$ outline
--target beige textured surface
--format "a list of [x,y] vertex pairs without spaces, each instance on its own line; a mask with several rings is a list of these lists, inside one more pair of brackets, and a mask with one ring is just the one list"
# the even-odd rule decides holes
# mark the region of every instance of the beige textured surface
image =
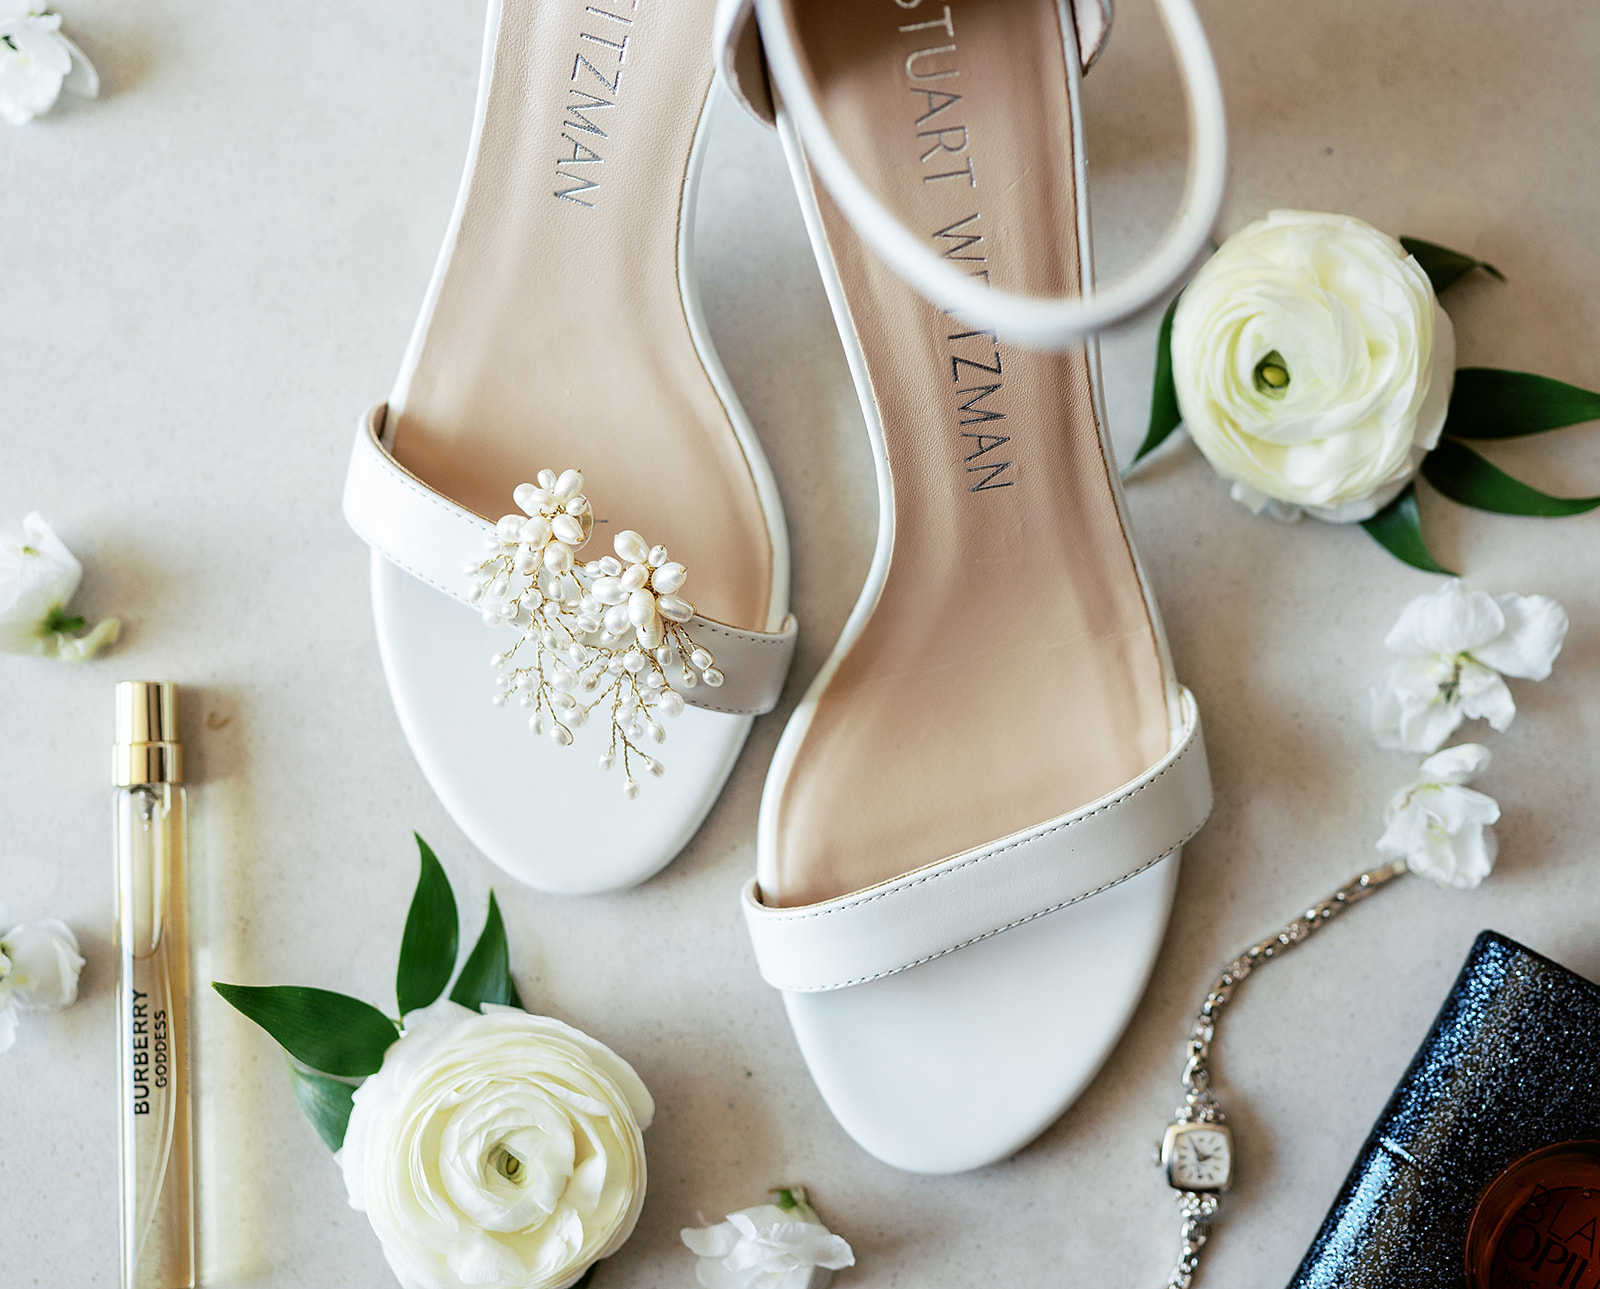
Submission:
[[[433,841],[475,916],[496,873],[467,847],[420,780],[388,705],[365,604],[365,556],[336,507],[352,420],[389,387],[448,212],[471,111],[481,16],[479,6],[65,2],[68,26],[102,67],[109,96],[0,136],[6,288],[0,299],[0,518],[40,507],[89,564],[82,607],[128,615],[127,644],[86,669],[0,659],[0,892],[21,916],[60,915],[77,927],[90,962],[76,1009],[26,1025],[0,1066],[0,1260],[13,1284],[79,1289],[115,1283],[115,1192],[106,778],[113,680],[159,673],[193,686],[186,720],[196,793],[197,925],[207,977],[318,983],[385,1000],[413,871],[409,828]],[[1148,1158],[1171,1109],[1186,1019],[1217,962],[1359,867],[1406,761],[1371,744],[1361,702],[1385,630],[1403,601],[1432,584],[1353,531],[1252,520],[1178,443],[1140,474],[1130,498],[1182,674],[1203,703],[1219,798],[1214,820],[1189,851],[1173,930],[1144,1008],[1098,1083],[1043,1139],[1012,1162],[967,1178],[906,1178],[864,1157],[833,1124],[798,1064],[777,999],[756,981],[734,900],[750,868],[756,794],[782,715],[762,720],[723,802],[684,857],[638,893],[587,901],[548,900],[499,882],[524,997],[606,1039],[635,1061],[661,1106],[650,1134],[651,1193],[637,1238],[595,1278],[596,1289],[692,1285],[677,1227],[755,1200],[769,1183],[804,1180],[861,1259],[840,1288],[1159,1284],[1170,1266],[1175,1215]],[[1510,275],[1451,293],[1463,358],[1600,385],[1600,184],[1591,173],[1600,13],[1578,0],[1523,6],[1407,0],[1207,3],[1234,125],[1233,227],[1275,204],[1339,209],[1485,255]],[[1485,589],[1549,592],[1571,608],[1574,634],[1551,682],[1514,686],[1521,712],[1484,784],[1505,806],[1501,870],[1475,895],[1408,883],[1249,985],[1223,1039],[1220,1073],[1243,1159],[1206,1282],[1284,1284],[1478,929],[1492,926],[1597,975],[1594,784],[1600,724],[1600,517],[1535,522],[1467,513],[1428,497],[1423,506],[1439,552]],[[796,547],[796,606],[806,625],[795,682],[810,676],[847,611],[870,548],[872,485],[851,395],[773,140],[730,110],[718,122],[702,219],[706,307],[783,486]],[[374,1241],[291,1101],[280,1058],[256,1032],[209,1000],[202,1007],[207,1256],[216,1286],[380,1286],[391,1283]],[[1087,93],[1101,272],[1132,261],[1177,194],[1182,115],[1152,16],[1130,1]],[[1550,488],[1600,492],[1600,429],[1497,449],[1497,459]],[[1107,340],[1107,387],[1119,443],[1143,432],[1153,320]]]

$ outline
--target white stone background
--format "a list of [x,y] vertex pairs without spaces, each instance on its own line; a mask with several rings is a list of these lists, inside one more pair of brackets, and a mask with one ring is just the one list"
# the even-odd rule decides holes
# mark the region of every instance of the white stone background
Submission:
[[[672,867],[637,892],[566,901],[515,888],[468,846],[424,785],[393,717],[373,643],[364,552],[337,509],[352,424],[391,383],[452,202],[472,110],[483,5],[417,0],[348,3],[61,0],[68,27],[103,71],[106,96],[0,136],[0,523],[40,508],[87,563],[82,609],[125,616],[126,643],[88,667],[0,659],[0,891],[19,916],[61,916],[78,930],[89,962],[76,1008],[28,1023],[0,1067],[0,1263],[8,1284],[83,1289],[116,1283],[116,1154],[107,757],[115,679],[164,675],[183,682],[194,793],[194,910],[201,978],[317,983],[384,1000],[414,872],[413,827],[433,841],[474,919],[492,882],[503,900],[524,998],[603,1037],[633,1060],[658,1099],[648,1202],[635,1239],[597,1275],[596,1289],[692,1284],[677,1228],[754,1201],[772,1183],[803,1181],[860,1257],[839,1288],[1162,1284],[1174,1252],[1175,1212],[1150,1156],[1172,1107],[1188,1018],[1220,963],[1363,866],[1407,759],[1376,749],[1365,724],[1363,691],[1384,660],[1379,641],[1404,601],[1434,585],[1351,528],[1275,526],[1236,507],[1187,442],[1172,446],[1129,487],[1139,534],[1183,674],[1204,708],[1218,797],[1213,820],[1187,852],[1174,920],[1145,1003],[1101,1076],[1055,1126],[1013,1160],[965,1177],[908,1177],[865,1156],[833,1122],[802,1068],[777,997],[757,979],[734,899],[750,869],[760,781],[789,704],[826,654],[864,575],[876,521],[860,419],[775,140],[725,104],[717,118],[700,218],[705,307],[782,485],[795,547],[795,605],[806,628],[783,709],[761,721],[714,816]],[[1223,232],[1279,205],[1343,211],[1488,257],[1510,281],[1468,281],[1449,295],[1463,363],[1501,364],[1600,386],[1600,181],[1595,170],[1600,10],[1582,0],[1509,5],[1480,0],[1207,0],[1232,126],[1233,184]],[[1203,1278],[1211,1285],[1284,1284],[1480,929],[1501,929],[1585,973],[1598,975],[1595,776],[1600,696],[1600,514],[1554,521],[1487,516],[1423,497],[1434,548],[1480,588],[1553,594],[1571,609],[1572,635],[1552,681],[1514,686],[1520,712],[1483,784],[1504,806],[1501,867],[1476,894],[1408,881],[1249,984],[1222,1037],[1219,1077],[1237,1129],[1239,1172]],[[375,1241],[292,1099],[275,1046],[205,994],[198,1024],[205,1282],[220,1286],[381,1286],[391,1282]],[[1129,2],[1086,92],[1100,272],[1128,263],[1160,231],[1181,183],[1182,105],[1152,8]],[[1555,491],[1600,493],[1600,427],[1493,448],[1498,462]],[[1131,451],[1147,413],[1154,318],[1105,337],[1106,380],[1116,441]]]

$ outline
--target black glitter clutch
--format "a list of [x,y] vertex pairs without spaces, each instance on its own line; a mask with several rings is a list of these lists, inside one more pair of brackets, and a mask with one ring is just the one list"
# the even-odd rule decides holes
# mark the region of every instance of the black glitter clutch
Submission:
[[1430,1033],[1377,1122],[1289,1289],[1597,1289],[1600,1275],[1600,987],[1506,937],[1486,930],[1476,942]]

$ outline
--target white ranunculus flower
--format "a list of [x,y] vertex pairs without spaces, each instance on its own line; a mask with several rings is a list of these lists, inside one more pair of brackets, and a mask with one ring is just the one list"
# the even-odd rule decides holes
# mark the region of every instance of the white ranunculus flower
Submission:
[[1372,690],[1372,721],[1381,745],[1426,753],[1437,750],[1466,718],[1484,718],[1498,731],[1506,730],[1515,715],[1515,703],[1501,675],[1540,681],[1549,675],[1568,630],[1568,616],[1560,604],[1546,597],[1509,594],[1493,597],[1482,591],[1469,591],[1454,580],[1408,603],[1385,640],[1386,648],[1403,656],[1384,670]]
[[453,1289],[468,1285],[556,1289],[573,1284],[591,1264],[615,1251],[632,1232],[643,1202],[646,1179],[642,1132],[654,1116],[653,1100],[633,1069],[606,1046],[559,1021],[507,1007],[489,1006],[483,1015],[445,999],[407,1015],[405,1032],[386,1052],[381,1069],[358,1088],[339,1160],[352,1206],[366,1212],[394,1272],[405,1289]]
[[803,1189],[796,1187],[778,1192],[783,1205],[761,1205],[730,1214],[723,1223],[704,1228],[684,1228],[680,1234],[685,1245],[699,1257],[696,1269],[697,1282],[706,1289],[823,1289],[834,1271],[854,1265],[854,1255],[848,1243],[830,1232],[807,1201]]
[[1421,266],[1393,239],[1352,216],[1280,210],[1232,235],[1199,271],[1180,297],[1171,333],[1173,373],[1184,426],[1218,474],[1233,482],[1233,496],[1251,508],[1296,518],[1301,510],[1331,522],[1368,519],[1401,492],[1441,433],[1454,377],[1454,333]]
[[0,653],[47,654],[74,661],[83,661],[119,637],[119,619],[105,619],[84,637],[71,634],[85,626],[81,618],[68,618],[65,608],[81,582],[82,566],[36,511],[24,518],[22,539],[0,534]]
[[1492,870],[1497,853],[1497,838],[1491,826],[1501,817],[1498,805],[1490,796],[1463,786],[1487,768],[1491,754],[1479,744],[1461,744],[1437,753],[1423,762],[1415,782],[1395,794],[1385,811],[1386,829],[1376,846],[1380,853],[1395,859],[1405,859],[1410,870],[1454,889],[1474,889]]
[[[18,1011],[56,1011],[76,1001],[79,975],[84,964],[74,932],[61,921],[51,919],[20,925],[0,934],[0,1053],[8,1050],[15,1041]],[[5,906],[0,904],[0,926],[5,926],[8,920]]]
[[14,125],[22,125],[51,110],[63,89],[90,100],[99,94],[98,76],[84,52],[60,31],[61,16],[47,12],[33,0],[0,0],[0,115]]

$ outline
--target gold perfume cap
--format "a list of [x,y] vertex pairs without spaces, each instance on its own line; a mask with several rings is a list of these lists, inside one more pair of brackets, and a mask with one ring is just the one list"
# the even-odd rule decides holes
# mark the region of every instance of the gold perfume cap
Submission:
[[113,780],[118,787],[157,783],[183,783],[183,751],[177,735],[177,686],[170,682],[125,681],[116,685],[116,741],[113,751]]

